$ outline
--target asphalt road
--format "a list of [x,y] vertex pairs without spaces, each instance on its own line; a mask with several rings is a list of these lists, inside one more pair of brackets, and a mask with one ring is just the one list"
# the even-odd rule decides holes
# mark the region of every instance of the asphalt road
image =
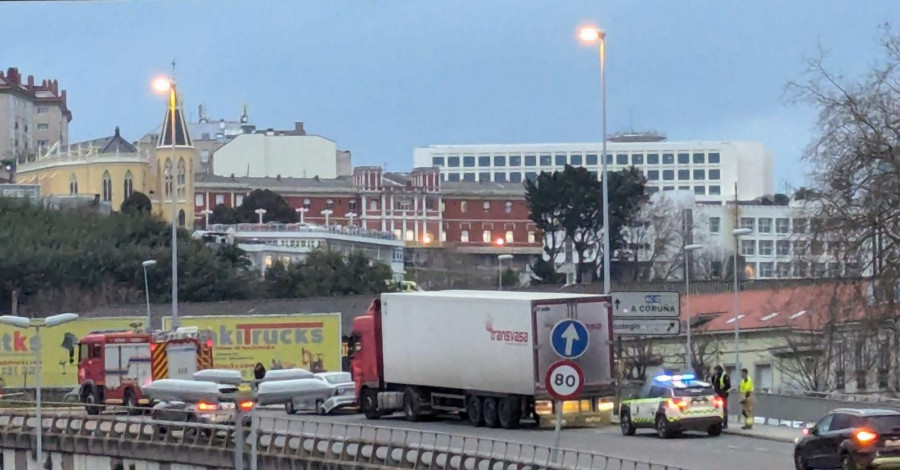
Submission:
[[[698,433],[688,433],[681,437],[669,439],[659,439],[649,430],[640,431],[636,436],[628,437],[621,435],[617,427],[612,426],[596,429],[582,429],[562,430],[560,447],[569,449],[587,451],[618,458],[672,465],[693,470],[705,470],[723,468],[730,470],[789,469],[793,468],[792,456],[793,448],[792,444],[724,434],[714,438]],[[313,415],[297,416],[305,420],[320,423],[337,423],[373,425],[403,430],[445,433],[547,446],[553,446],[553,430],[529,429],[510,430],[474,428],[456,419],[449,418],[426,422],[408,422],[399,417],[370,421],[357,414],[322,417]],[[262,427],[271,426],[278,428],[289,425],[284,412],[273,409],[258,410],[263,420]]]

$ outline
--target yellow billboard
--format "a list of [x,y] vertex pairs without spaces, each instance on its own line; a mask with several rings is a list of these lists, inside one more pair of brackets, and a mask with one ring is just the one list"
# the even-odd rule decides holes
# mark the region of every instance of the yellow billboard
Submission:
[[77,374],[77,365],[78,355],[77,342],[92,330],[129,329],[135,324],[144,322],[144,317],[118,317],[114,318],[99,318],[81,319],[50,328],[41,328],[39,341],[35,334],[35,329],[22,329],[0,324],[0,378],[6,388],[24,387],[33,387],[35,383],[35,349],[40,350],[42,361],[42,388],[74,387],[78,383]]
[[[267,370],[281,368],[303,368],[314,372],[327,371],[340,371],[342,351],[341,318],[339,313],[319,314],[255,315],[232,316],[228,315],[208,316],[190,316],[180,317],[181,327],[196,326],[202,329],[209,329],[213,335],[213,359],[215,368],[239,370],[245,379],[252,379],[254,366],[260,362]],[[164,324],[167,329],[171,326],[171,317],[165,317]]]

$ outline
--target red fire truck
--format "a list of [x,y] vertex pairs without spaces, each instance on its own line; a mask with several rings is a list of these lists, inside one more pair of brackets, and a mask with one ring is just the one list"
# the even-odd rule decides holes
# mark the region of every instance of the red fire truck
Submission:
[[93,331],[80,340],[78,347],[79,354],[78,362],[79,397],[88,414],[98,414],[104,404],[124,405],[135,411],[137,406],[147,406],[151,404],[151,400],[143,396],[141,388],[156,380],[167,378],[174,379],[190,379],[196,371],[213,367],[212,349],[213,345],[212,335],[209,330],[201,330],[196,327],[184,327],[174,331],[136,332],[129,330],[109,330]]

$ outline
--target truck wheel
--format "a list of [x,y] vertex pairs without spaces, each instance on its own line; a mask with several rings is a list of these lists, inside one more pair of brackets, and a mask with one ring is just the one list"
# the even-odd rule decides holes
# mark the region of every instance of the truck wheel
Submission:
[[362,390],[360,401],[360,408],[366,418],[372,420],[379,419],[381,415],[378,410],[377,403],[377,391],[372,389],[366,388]]
[[413,422],[421,420],[421,411],[418,403],[416,390],[408,386],[404,392],[404,407],[403,409],[405,418],[409,421]]
[[521,416],[521,403],[519,398],[515,396],[507,396],[500,399],[498,413],[500,426],[505,429],[514,429],[519,427]]
[[470,423],[476,427],[484,426],[483,405],[481,398],[474,396],[469,396],[467,404],[467,416]]
[[497,399],[493,397],[485,397],[483,401],[483,410],[485,426],[489,428],[498,428],[500,424],[499,422],[498,403]]
[[101,406],[97,403],[99,403],[99,399],[96,392],[93,387],[85,387],[82,391],[81,396],[81,400],[85,406],[85,410],[88,415],[98,415],[101,410]]

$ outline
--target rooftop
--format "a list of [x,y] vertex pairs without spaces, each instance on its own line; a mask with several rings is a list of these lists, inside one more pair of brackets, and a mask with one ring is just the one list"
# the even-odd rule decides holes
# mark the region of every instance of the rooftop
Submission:
[[6,92],[15,93],[29,97],[38,102],[52,103],[60,106],[68,121],[71,121],[72,115],[67,106],[66,90],[59,91],[57,79],[43,79],[40,85],[36,85],[34,79],[34,75],[29,75],[24,83],[17,67],[10,67],[5,74],[0,69],[0,93]]

